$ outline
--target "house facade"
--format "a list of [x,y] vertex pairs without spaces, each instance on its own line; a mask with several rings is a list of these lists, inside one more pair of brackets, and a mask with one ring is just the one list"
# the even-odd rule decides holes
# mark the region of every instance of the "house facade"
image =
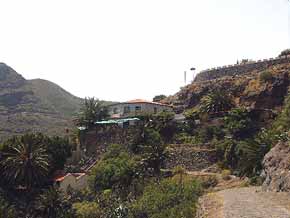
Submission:
[[74,190],[81,190],[87,187],[88,185],[88,178],[89,176],[85,173],[68,173],[64,175],[60,175],[54,178],[54,181],[55,187],[60,188],[58,189],[65,193],[67,192],[68,188],[70,188]]
[[111,118],[123,118],[137,116],[143,114],[154,114],[165,111],[168,112],[174,111],[173,110],[172,106],[169,105],[156,102],[152,102],[140,99],[130,101],[121,103],[119,103],[108,106],[108,111]]

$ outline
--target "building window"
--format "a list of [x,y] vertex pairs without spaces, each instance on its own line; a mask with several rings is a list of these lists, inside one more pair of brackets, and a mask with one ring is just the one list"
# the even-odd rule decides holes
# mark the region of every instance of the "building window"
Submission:
[[157,107],[154,107],[154,113],[156,114],[158,111]]
[[113,114],[117,114],[118,112],[118,108],[114,108],[113,110]]
[[136,112],[140,112],[141,110],[141,106],[136,106],[135,109]]
[[125,106],[124,109],[124,114],[126,114],[130,113],[130,106]]

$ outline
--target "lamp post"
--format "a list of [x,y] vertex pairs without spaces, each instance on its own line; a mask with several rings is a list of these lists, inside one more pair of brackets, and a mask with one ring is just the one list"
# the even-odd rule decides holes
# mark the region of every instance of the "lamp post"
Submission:
[[190,69],[193,73],[193,82],[195,78],[195,72],[196,68],[193,67]]

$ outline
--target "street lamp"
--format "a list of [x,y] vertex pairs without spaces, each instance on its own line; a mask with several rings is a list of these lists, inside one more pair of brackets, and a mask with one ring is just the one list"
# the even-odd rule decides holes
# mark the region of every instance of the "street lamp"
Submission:
[[193,67],[190,69],[193,73],[193,82],[195,78],[195,72],[196,68]]

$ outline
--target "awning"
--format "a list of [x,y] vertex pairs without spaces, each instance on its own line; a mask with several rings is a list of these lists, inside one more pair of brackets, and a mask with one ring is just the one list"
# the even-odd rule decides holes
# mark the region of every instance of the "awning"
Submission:
[[137,118],[125,118],[123,119],[114,119],[102,121],[98,121],[94,123],[96,124],[120,124],[131,121],[138,121],[141,119]]

